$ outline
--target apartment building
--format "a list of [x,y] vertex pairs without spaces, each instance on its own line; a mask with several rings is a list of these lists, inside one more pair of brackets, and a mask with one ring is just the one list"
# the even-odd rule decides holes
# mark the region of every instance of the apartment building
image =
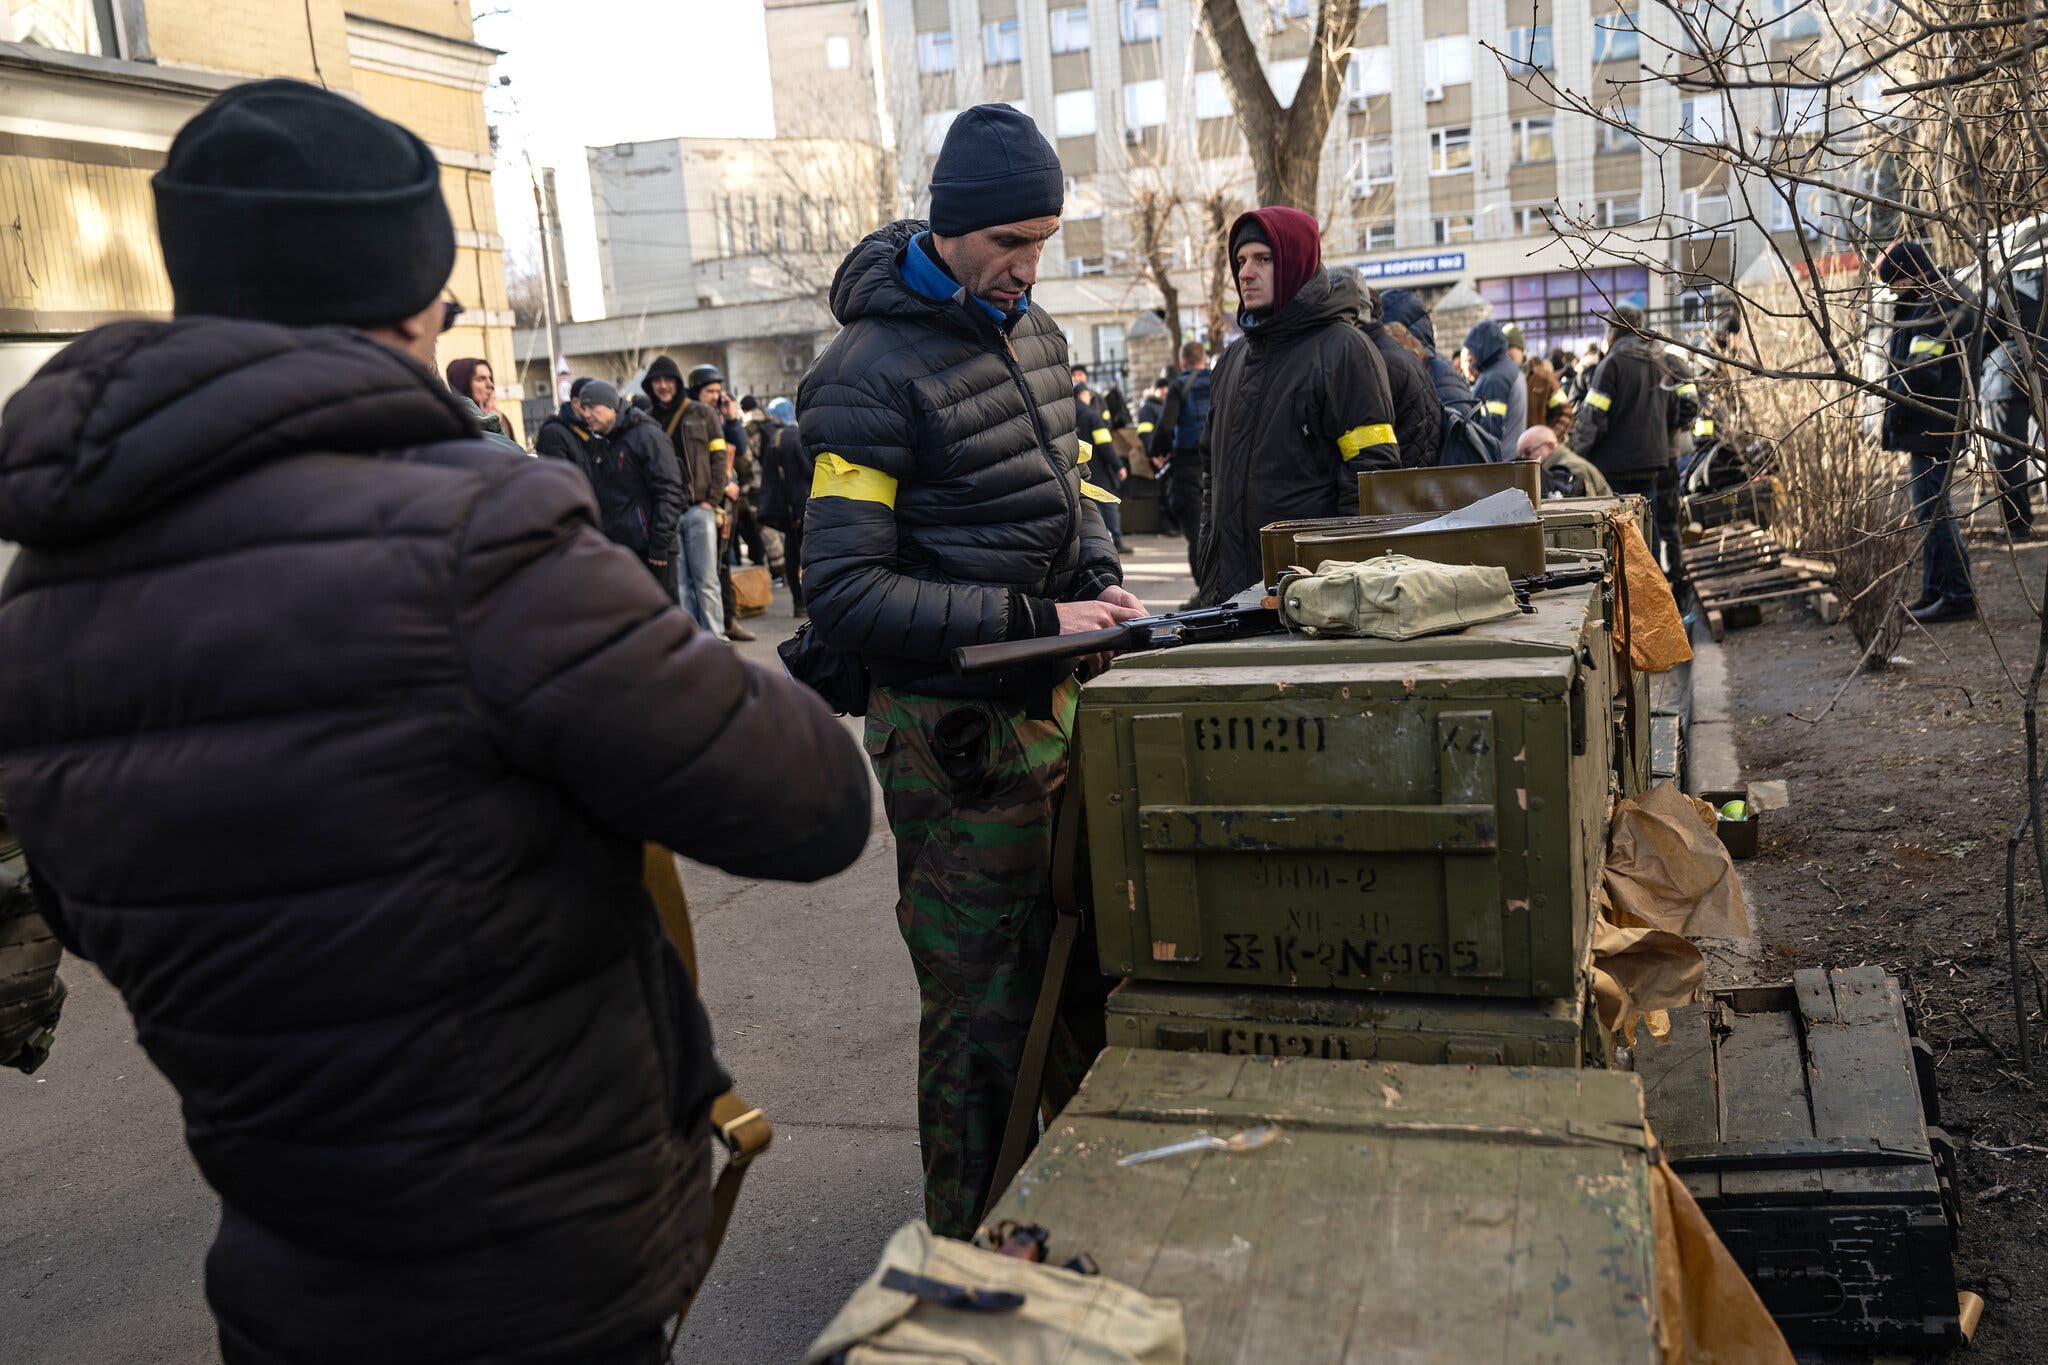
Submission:
[[458,255],[449,289],[466,307],[460,324],[441,340],[442,356],[486,355],[504,384],[514,374],[511,323],[490,182],[493,150],[481,96],[497,53],[473,40],[469,8],[423,0],[0,0],[0,199],[8,240],[0,250],[0,400],[74,336],[111,318],[168,315],[172,302],[157,244],[149,183],[178,128],[218,92],[244,80],[277,75],[323,83],[408,126],[433,148],[442,165],[443,188],[457,231]]
[[[1729,188],[1699,155],[1651,149],[1627,128],[1714,142],[1731,126],[1781,130],[1813,115],[1764,89],[1699,101],[1644,75],[1685,42],[1679,23],[1666,8],[1627,0],[1365,0],[1344,102],[1322,150],[1321,211],[1328,261],[1358,265],[1369,280],[1437,292],[1463,280],[1528,332],[1532,346],[1571,345],[1601,331],[1594,313],[1612,299],[1704,317],[1716,278],[1732,280],[1763,250],[1763,228],[1729,224]],[[1129,320],[1157,299],[1136,281],[1128,212],[1134,186],[1161,175],[1192,197],[1223,189],[1247,206],[1253,195],[1252,172],[1193,0],[864,0],[901,184],[918,189],[955,113],[980,101],[1008,101],[1030,114],[1053,141],[1071,175],[1065,225],[1047,255],[1037,298],[1068,326],[1076,356],[1110,368],[1121,364]],[[1309,49],[1313,0],[1273,0],[1244,6],[1271,85],[1284,101],[1301,79]],[[1753,0],[1769,44],[1810,43],[1820,22],[1796,0]],[[1779,203],[1767,228],[1815,233],[1822,210]],[[1676,291],[1639,261],[1648,248],[1697,277],[1695,289]],[[1200,241],[1178,242],[1184,300],[1199,295]],[[1557,109],[1551,85],[1592,98],[1607,118]],[[1554,225],[1560,217],[1601,230],[1594,239],[1562,240]],[[1675,214],[1695,228],[1682,243],[1663,242]]]

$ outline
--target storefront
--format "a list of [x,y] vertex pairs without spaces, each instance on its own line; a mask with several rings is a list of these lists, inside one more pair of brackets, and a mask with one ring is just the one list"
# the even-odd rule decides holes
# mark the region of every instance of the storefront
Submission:
[[1628,304],[1641,308],[1647,307],[1649,283],[1647,267],[1636,265],[1479,279],[1475,284],[1481,296],[1492,305],[1491,320],[1504,324],[1513,321],[1522,327],[1529,354],[1546,354],[1558,348],[1576,352],[1588,343],[1603,339],[1606,331],[1605,315],[1614,304]]

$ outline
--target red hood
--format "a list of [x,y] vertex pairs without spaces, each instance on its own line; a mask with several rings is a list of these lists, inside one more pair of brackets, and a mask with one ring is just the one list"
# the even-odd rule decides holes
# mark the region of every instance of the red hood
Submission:
[[1313,215],[1288,207],[1264,207],[1244,213],[1233,223],[1230,234],[1230,257],[1234,285],[1237,277],[1235,248],[1240,228],[1248,222],[1256,220],[1262,228],[1275,257],[1276,293],[1273,311],[1277,312],[1285,307],[1320,266],[1320,227]]

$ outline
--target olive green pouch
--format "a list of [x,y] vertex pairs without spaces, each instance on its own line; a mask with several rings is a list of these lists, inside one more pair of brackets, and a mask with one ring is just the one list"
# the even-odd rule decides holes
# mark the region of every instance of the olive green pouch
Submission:
[[1309,636],[1343,638],[1368,637],[1401,640],[1448,632],[1515,614],[1520,609],[1507,570],[1492,565],[1448,565],[1393,553],[1358,562],[1324,561],[1315,573],[1284,576],[1278,589],[1282,620],[1290,630]]

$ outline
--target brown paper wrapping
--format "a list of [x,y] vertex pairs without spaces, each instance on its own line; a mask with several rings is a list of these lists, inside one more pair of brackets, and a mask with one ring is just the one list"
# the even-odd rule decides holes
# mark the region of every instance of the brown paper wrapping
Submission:
[[1617,653],[1626,648],[1633,667],[1640,672],[1659,673],[1694,658],[1682,617],[1668,582],[1644,540],[1637,519],[1617,509],[1608,518],[1621,553],[1617,570],[1620,580],[1614,637]]

